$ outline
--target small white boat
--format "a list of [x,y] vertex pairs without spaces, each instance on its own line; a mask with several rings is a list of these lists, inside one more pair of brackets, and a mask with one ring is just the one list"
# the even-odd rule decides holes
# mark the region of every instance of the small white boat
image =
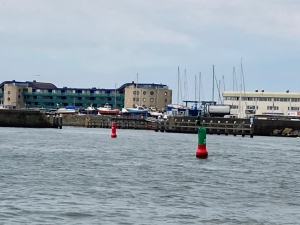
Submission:
[[144,107],[136,105],[136,108],[126,108],[126,110],[128,113],[139,114],[144,114],[148,113],[148,109],[145,109]]
[[56,112],[60,114],[74,114],[78,113],[78,109],[74,106],[67,106],[64,108],[59,108]]
[[10,107],[6,105],[1,104],[0,107],[0,109],[10,109]]

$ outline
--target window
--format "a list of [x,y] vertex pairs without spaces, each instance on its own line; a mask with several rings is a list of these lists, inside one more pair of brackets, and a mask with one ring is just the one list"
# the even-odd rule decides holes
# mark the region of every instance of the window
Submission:
[[280,101],[283,102],[289,102],[291,100],[288,98],[280,98]]
[[300,99],[298,98],[291,98],[291,101],[294,102],[300,102]]
[[165,92],[164,95],[167,96],[167,92]]
[[152,98],[149,100],[152,102],[155,100]]
[[231,105],[230,108],[233,109],[238,109],[238,105]]
[[143,91],[143,95],[146,95],[146,91]]
[[151,90],[150,95],[154,95],[154,92],[152,91]]
[[10,91],[9,91],[6,93],[10,94]]
[[267,106],[267,110],[279,110],[279,107],[277,106]]
[[8,96],[7,100],[10,101],[10,98]]
[[252,109],[252,110],[256,108],[257,110],[258,108],[258,106],[255,107],[254,105],[249,105],[248,104],[247,109]]
[[167,103],[167,99],[164,99],[164,102]]
[[134,100],[132,101],[139,101],[139,98],[137,97],[132,99]]
[[146,98],[143,98],[143,102],[147,101],[146,100]]

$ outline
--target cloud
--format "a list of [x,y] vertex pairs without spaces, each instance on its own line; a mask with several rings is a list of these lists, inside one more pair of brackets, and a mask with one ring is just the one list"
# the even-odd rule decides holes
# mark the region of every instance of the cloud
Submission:
[[[258,78],[267,83],[274,74],[279,76],[287,69],[279,62],[284,62],[289,65],[289,76],[295,76],[300,70],[295,63],[298,59],[300,31],[300,2],[289,0],[282,1],[276,0],[229,0],[225,1],[219,0],[124,0],[120,1],[88,0],[43,1],[39,0],[11,0],[0,2],[0,59],[3,65],[0,69],[4,79],[12,79],[29,80],[28,76],[33,73],[44,74],[40,79],[46,79],[60,86],[94,86],[98,81],[104,87],[113,87],[115,82],[122,83],[135,79],[136,73],[140,73],[141,81],[165,83],[177,90],[177,67],[186,68],[192,86],[193,76],[201,71],[206,88],[206,92],[210,92],[212,63],[216,65],[216,73],[219,79],[223,74],[231,80],[233,66],[239,67],[240,57],[244,58],[246,81],[249,89],[257,85],[253,80]],[[272,84],[273,87],[281,88],[279,84]],[[295,85],[291,83],[286,85]]]

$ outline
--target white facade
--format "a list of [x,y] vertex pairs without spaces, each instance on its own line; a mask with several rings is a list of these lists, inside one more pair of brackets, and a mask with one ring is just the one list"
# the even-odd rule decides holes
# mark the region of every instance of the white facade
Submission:
[[279,115],[283,115],[287,116],[293,112],[292,114],[299,115],[300,113],[300,93],[289,93],[289,91],[285,92],[266,92],[262,91],[247,92],[233,91],[226,91],[222,93],[223,99],[223,104],[230,105],[231,107],[231,114],[234,114],[241,118],[249,117],[254,115],[271,114]]

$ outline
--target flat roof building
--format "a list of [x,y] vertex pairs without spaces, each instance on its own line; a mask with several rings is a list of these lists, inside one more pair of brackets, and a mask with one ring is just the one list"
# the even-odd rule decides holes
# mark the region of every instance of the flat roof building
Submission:
[[[147,107],[163,108],[166,104],[166,100],[165,92],[168,96],[167,103],[172,100],[172,92],[167,85],[159,84],[139,83],[136,89],[136,85],[134,82],[126,83],[115,89],[108,89],[92,87],[93,88],[71,88],[67,87],[57,88],[53,83],[38,82],[35,80],[22,82],[13,80],[11,81],[5,81],[0,84],[0,99],[2,104],[12,106],[17,109],[24,108],[56,108],[58,104],[60,108],[69,105],[85,108],[89,106],[98,107],[104,106],[107,103],[114,108],[121,109],[124,107],[132,107],[133,103]],[[133,91],[140,92],[136,95]],[[155,102],[151,100],[155,98]]]
[[300,111],[300,93],[292,93],[287,90],[286,92],[267,92],[263,90],[256,90],[252,92],[229,91],[225,91],[222,93],[223,99],[223,104],[230,105],[231,107],[231,114],[235,114],[242,118],[251,116],[256,115],[270,114],[277,115],[288,115],[292,111]]

